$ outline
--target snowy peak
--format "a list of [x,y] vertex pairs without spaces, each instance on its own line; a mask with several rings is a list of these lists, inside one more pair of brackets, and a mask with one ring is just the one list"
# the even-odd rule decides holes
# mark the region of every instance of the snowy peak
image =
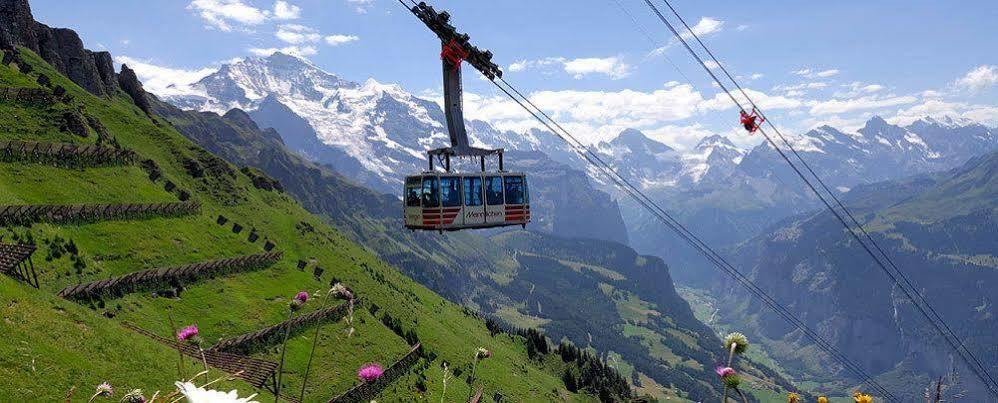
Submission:
[[967,118],[947,116],[949,115],[938,118],[927,116],[913,122],[907,127],[910,129],[916,129],[930,127],[938,127],[950,129],[955,129],[973,126],[983,126],[976,122]]
[[341,79],[335,75],[325,72],[310,62],[294,56],[277,52],[265,58],[249,58],[222,66],[219,71],[206,77],[195,84],[195,88],[201,87],[208,95],[223,101],[227,98],[236,100],[243,104],[258,100],[272,93],[282,96],[319,100],[332,91],[342,88],[356,88],[359,84]]
[[609,143],[611,146],[628,148],[632,152],[639,152],[653,154],[659,154],[668,152],[674,150],[666,144],[653,140],[640,131],[633,129],[625,129],[615,138]]
[[698,150],[704,150],[717,148],[732,149],[738,149],[727,137],[720,135],[715,134],[710,136],[705,137],[699,141],[695,148]]

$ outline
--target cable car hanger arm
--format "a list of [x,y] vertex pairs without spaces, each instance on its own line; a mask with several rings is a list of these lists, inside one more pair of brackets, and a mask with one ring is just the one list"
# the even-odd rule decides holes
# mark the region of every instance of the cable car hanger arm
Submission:
[[[413,14],[441,39],[441,57],[444,83],[444,109],[451,146],[429,151],[431,171],[433,156],[446,158],[445,167],[449,171],[449,156],[474,156],[483,158],[488,155],[499,155],[501,169],[503,149],[485,149],[472,147],[468,138],[463,113],[462,63],[466,62],[492,81],[502,77],[502,72],[496,64],[491,61],[493,54],[489,51],[483,51],[469,43],[470,36],[459,32],[450,23],[450,15],[445,11],[438,12],[424,2],[409,7],[404,1],[400,0]],[[484,168],[484,158],[482,164]]]

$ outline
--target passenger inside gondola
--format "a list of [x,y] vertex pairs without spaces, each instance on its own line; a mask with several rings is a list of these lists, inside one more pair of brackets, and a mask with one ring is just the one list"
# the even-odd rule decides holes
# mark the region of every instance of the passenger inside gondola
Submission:
[[523,177],[519,176],[506,176],[504,178],[505,184],[506,204],[517,205],[524,204],[524,188]]
[[439,196],[438,198],[439,190],[438,181],[436,177],[425,177],[423,180],[423,190],[422,192],[423,208],[432,208],[439,207]]
[[486,198],[488,205],[501,205],[504,203],[503,198],[503,188],[502,177],[496,176],[494,177],[486,177]]
[[421,182],[420,178],[416,177],[417,178],[408,178],[406,182],[406,206],[413,207],[419,207],[421,203]]
[[461,205],[460,178],[458,177],[440,177],[441,199],[441,203],[442,207],[456,207]]

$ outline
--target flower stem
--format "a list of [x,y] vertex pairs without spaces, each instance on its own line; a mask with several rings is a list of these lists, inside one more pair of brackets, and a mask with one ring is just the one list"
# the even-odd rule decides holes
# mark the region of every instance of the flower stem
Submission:
[[281,354],[279,363],[275,388],[275,403],[279,403],[282,378],[286,352],[286,345],[289,337],[291,326],[290,320],[294,317],[294,310],[291,310],[289,317],[289,322],[287,327],[285,333],[282,344],[281,350]]
[[443,378],[442,376],[443,384],[442,392],[441,396],[440,403],[444,403],[445,397],[446,397],[447,383],[449,376],[449,370],[446,364],[444,364],[443,369]]
[[732,365],[735,352],[737,345],[736,343],[732,343],[730,347],[729,354],[728,365],[726,366],[734,368],[732,366]]
[[[304,375],[302,387],[299,400],[300,402],[304,402],[304,397],[306,392],[306,388],[311,367],[319,336],[321,326],[316,326],[313,338],[313,342],[311,348]],[[320,309],[324,309],[327,305],[330,293],[327,292],[323,300],[323,303]]]
[[198,347],[202,360],[205,370],[203,377],[204,376],[205,381],[208,381],[208,377],[209,367],[207,362],[205,353],[202,347],[200,342],[198,342]]
[[479,361],[477,357],[476,357],[474,361],[473,369],[471,377],[471,381],[469,394],[468,399],[470,400],[473,395],[474,395],[475,391],[474,387],[476,379],[477,368]]
[[746,397],[741,391],[741,390],[737,388],[733,389],[736,391],[741,398],[743,403],[748,403],[748,401]]
[[[180,340],[178,337],[176,347],[178,352],[179,358],[178,370],[180,379],[185,379],[184,366],[184,355],[182,349],[182,345]],[[176,327],[172,318],[172,313],[168,316],[171,330],[176,336],[177,332]]]

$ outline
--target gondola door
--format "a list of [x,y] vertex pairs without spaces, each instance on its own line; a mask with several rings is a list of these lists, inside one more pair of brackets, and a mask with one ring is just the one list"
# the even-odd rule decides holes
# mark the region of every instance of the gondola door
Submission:
[[497,175],[495,176],[485,176],[484,182],[486,207],[485,208],[485,223],[492,225],[502,225],[505,221],[505,209],[503,189],[503,180],[501,176]]
[[473,176],[468,175],[463,177],[464,198],[464,224],[468,226],[480,225],[485,224],[485,203],[483,189],[483,178],[477,175]]
[[422,177],[418,176],[411,176],[406,178],[405,186],[404,207],[405,226],[408,228],[415,228],[423,226],[422,217],[422,208],[421,204],[422,194]]

